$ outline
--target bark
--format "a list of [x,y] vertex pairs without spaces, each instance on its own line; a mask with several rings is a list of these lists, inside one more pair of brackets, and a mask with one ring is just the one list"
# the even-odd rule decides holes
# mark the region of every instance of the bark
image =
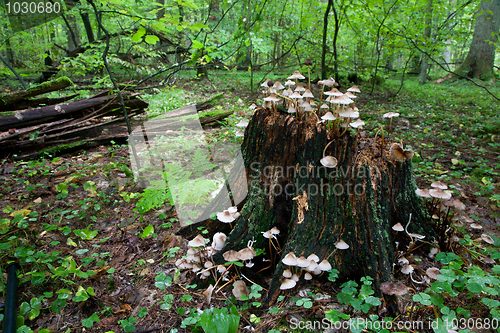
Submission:
[[[88,99],[67,103],[47,106],[31,109],[5,113],[0,115],[0,132],[12,128],[19,128],[39,124],[57,119],[72,117],[73,113],[83,112],[93,107],[99,107],[103,113],[111,109],[115,109],[119,106],[117,97],[115,94],[114,96],[110,96]],[[126,106],[133,109],[143,109],[147,107],[147,103],[135,98],[124,101]]]
[[[271,259],[274,265],[262,273],[273,278],[265,301],[269,305],[275,302],[280,293],[281,276],[285,268],[281,260],[287,253],[293,252],[298,256],[314,253],[322,259],[328,258],[333,267],[340,271],[339,280],[369,276],[375,279],[374,286],[378,289],[381,283],[392,279],[392,266],[395,256],[394,238],[402,243],[409,242],[399,235],[390,228],[397,222],[406,225],[411,217],[410,231],[425,235],[432,235],[432,227],[425,222],[422,200],[415,194],[416,185],[413,176],[411,160],[403,163],[390,161],[387,156],[390,145],[385,143],[382,156],[374,152],[380,152],[381,139],[358,139],[353,135],[346,134],[332,143],[326,151],[327,155],[335,156],[338,160],[337,168],[325,168],[319,162],[323,155],[323,149],[331,139],[324,125],[317,125],[315,117],[301,122],[294,117],[280,114],[264,109],[257,109],[246,130],[242,149],[249,193],[237,221],[226,242],[226,246],[213,257],[216,262],[223,262],[222,254],[231,249],[239,250],[245,247],[250,240],[255,240],[254,248],[266,249],[269,260],[268,240],[262,237],[262,233],[276,226],[281,232],[278,238],[282,252],[272,252]],[[335,243],[341,239],[351,246],[347,251],[335,250]],[[257,259],[252,270],[257,271],[263,268],[262,260]],[[241,178],[241,170],[232,171],[229,178]],[[217,231],[217,225],[212,221],[207,229],[211,232]],[[226,203],[217,202],[210,208],[215,211]]]
[[72,83],[69,79],[65,77],[58,78],[59,79],[41,84],[37,86],[30,88],[25,91],[20,91],[20,92],[8,95],[0,96],[0,111],[13,110],[13,105],[19,102],[28,98],[43,94],[49,92],[56,91],[72,85]]
[[460,75],[485,80],[493,78],[493,63],[494,65],[496,43],[498,39],[497,35],[500,27],[500,0],[484,0],[480,3],[479,10],[480,15],[477,18],[471,45],[467,56],[465,60],[455,72]]
[[[425,22],[426,26],[424,32],[424,38],[426,43],[430,43],[429,41],[431,36],[432,20],[432,12],[433,0],[428,0],[425,17]],[[422,60],[418,79],[420,84],[426,83],[427,79],[427,74],[429,67],[429,60],[425,53],[422,57]]]
[[89,14],[84,12],[81,12],[80,14],[83,21],[84,25],[88,40],[88,43],[93,43],[95,40],[91,23],[90,24]]

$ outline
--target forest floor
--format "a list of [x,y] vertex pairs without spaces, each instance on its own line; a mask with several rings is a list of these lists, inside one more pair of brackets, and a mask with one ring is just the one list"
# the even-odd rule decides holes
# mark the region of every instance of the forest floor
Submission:
[[[88,151],[30,161],[14,162],[4,159],[0,165],[0,224],[3,230],[0,234],[2,281],[6,279],[5,266],[11,259],[20,262],[19,302],[25,325],[36,332],[111,332],[169,332],[200,331],[201,311],[212,307],[223,308],[235,303],[241,315],[240,331],[307,332],[318,331],[296,323],[301,320],[321,321],[328,311],[331,319],[337,313],[373,321],[369,314],[384,317],[383,306],[374,307],[366,314],[351,303],[338,302],[337,294],[348,290],[325,279],[313,281],[307,289],[292,291],[271,308],[262,308],[259,288],[252,288],[251,301],[235,301],[229,286],[213,294],[210,306],[202,294],[204,290],[195,290],[188,284],[195,273],[176,269],[174,262],[186,254],[188,241],[177,235],[180,226],[174,208],[166,203],[148,210],[143,208],[154,206],[134,182],[127,145],[99,146]],[[470,262],[494,282],[499,272],[496,265],[483,262],[485,257],[500,259],[500,119],[496,102],[485,91],[464,82],[418,85],[410,80],[399,95],[392,97],[391,93],[398,90],[399,81],[389,80],[370,95],[370,85],[361,85],[362,94],[357,105],[367,126],[361,136],[373,136],[381,125],[388,126],[381,114],[392,111],[402,114],[392,122],[392,131],[386,134],[387,141],[402,142],[415,151],[413,162],[418,188],[428,188],[433,181],[440,180],[467,206],[465,211],[482,229],[465,228],[460,236],[464,241],[456,259],[435,261],[428,256],[429,247],[414,254],[408,259],[423,272],[432,265],[440,268],[462,259],[465,268]],[[250,105],[253,101],[247,91],[248,75],[214,73],[207,82],[179,78],[172,87],[142,95],[150,103],[148,115],[154,116],[224,91],[225,99],[217,108],[236,112],[218,127],[205,129],[208,142],[228,142],[240,144],[234,137],[236,123],[251,116]],[[410,276],[397,272],[396,279],[413,288],[413,292],[400,298],[401,315],[398,320],[431,322],[437,315],[451,318],[443,307],[414,297],[424,294],[432,295],[428,288],[431,283],[413,283]],[[457,296],[449,292],[443,301],[458,318],[494,318],[496,307],[481,303],[471,288],[457,288]],[[481,240],[481,234],[490,234],[495,243],[489,250]],[[353,298],[362,299],[366,295],[354,288]],[[489,89],[500,96],[500,90],[493,85]],[[262,99],[262,94],[256,91],[254,99]],[[492,285],[487,281],[480,286],[487,288]],[[488,297],[498,300],[492,291]],[[274,79],[285,79],[275,74]],[[427,328],[415,331],[433,331]]]

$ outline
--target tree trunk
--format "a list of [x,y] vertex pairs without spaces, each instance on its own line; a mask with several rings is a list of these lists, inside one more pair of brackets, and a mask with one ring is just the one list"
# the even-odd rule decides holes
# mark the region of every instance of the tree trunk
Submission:
[[[213,257],[216,262],[223,262],[222,254],[231,249],[242,250],[251,239],[257,242],[252,246],[257,249],[266,249],[266,258],[270,259],[268,241],[261,234],[275,226],[282,232],[278,236],[282,253],[272,252],[271,260],[273,264],[264,274],[272,277],[266,301],[269,305],[276,301],[285,267],[281,260],[289,252],[306,257],[313,253],[328,261],[340,272],[339,279],[372,276],[377,290],[382,282],[391,280],[392,264],[395,257],[395,239],[401,243],[407,243],[402,234],[398,235],[391,228],[396,222],[406,226],[411,216],[410,231],[425,235],[432,235],[432,229],[425,221],[422,201],[415,193],[416,186],[413,176],[411,161],[401,163],[388,160],[389,143],[385,144],[382,157],[380,153],[381,139],[360,139],[349,133],[333,141],[325,153],[338,158],[337,168],[325,168],[320,163],[324,148],[332,139],[323,124],[317,124],[314,117],[301,122],[291,115],[277,113],[266,109],[257,109],[246,130],[242,149],[249,193],[237,221],[226,242],[226,246]],[[336,250],[335,245],[342,238],[350,247],[346,250]],[[253,270],[258,272],[262,267],[261,260],[256,260]],[[242,170],[236,170],[229,176],[234,178]],[[207,230],[214,231],[211,225]]]
[[[424,39],[428,45],[430,43],[431,32],[432,24],[432,12],[433,0],[428,0],[425,16],[425,22],[426,26],[424,32]],[[418,80],[420,85],[426,83],[427,79],[427,74],[429,67],[429,60],[427,56],[423,53],[419,76]]]
[[81,12],[80,14],[83,21],[88,40],[89,43],[93,43],[95,40],[91,23],[90,24],[89,14],[85,12]]
[[472,42],[467,56],[465,60],[456,71],[459,75],[485,80],[493,78],[493,68],[497,38],[500,26],[500,0],[483,0],[479,7],[480,14],[477,19],[474,31]]

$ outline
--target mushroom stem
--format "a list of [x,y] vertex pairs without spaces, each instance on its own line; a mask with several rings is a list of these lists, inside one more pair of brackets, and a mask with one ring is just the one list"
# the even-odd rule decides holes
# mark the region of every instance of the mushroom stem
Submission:
[[322,99],[325,85],[322,85],[322,88],[320,96],[320,100],[318,105],[318,109],[317,112],[321,111],[320,110],[320,108],[322,104]]
[[329,142],[325,147],[323,151],[323,157],[327,156],[325,155],[326,151],[326,150],[331,144],[331,142],[332,144],[334,140],[333,140]]
[[390,119],[390,124],[388,132],[391,132],[392,124],[392,116]]
[[[252,284],[255,285],[256,285],[258,284],[254,282],[245,276],[245,275],[242,274],[240,275]],[[263,287],[261,288],[267,292],[269,290]]]
[[232,278],[217,290],[216,293],[220,292],[224,287],[233,282],[239,277],[237,275]]
[[318,116],[314,110],[310,110],[308,111],[304,111],[304,114],[306,112],[310,112],[314,114],[316,117],[319,123],[320,121],[320,120]]
[[344,130],[340,136],[342,136],[347,132],[351,118],[349,116],[347,123],[345,130]]
[[309,66],[307,66],[308,70],[308,84],[309,90],[311,89],[310,76],[310,70]]

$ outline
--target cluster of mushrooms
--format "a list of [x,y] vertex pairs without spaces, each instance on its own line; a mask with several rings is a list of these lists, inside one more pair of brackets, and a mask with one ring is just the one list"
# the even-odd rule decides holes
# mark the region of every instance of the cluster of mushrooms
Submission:
[[[312,274],[319,275],[326,271],[333,269],[331,265],[327,259],[325,259],[320,262],[320,258],[314,253],[307,257],[303,256],[297,257],[293,252],[289,252],[281,261],[288,267],[282,272],[283,279],[281,282],[280,289],[283,290],[294,288],[299,280],[303,272],[304,275],[304,280],[312,280]],[[341,239],[335,243],[336,249],[345,250],[349,248],[349,245]]]

